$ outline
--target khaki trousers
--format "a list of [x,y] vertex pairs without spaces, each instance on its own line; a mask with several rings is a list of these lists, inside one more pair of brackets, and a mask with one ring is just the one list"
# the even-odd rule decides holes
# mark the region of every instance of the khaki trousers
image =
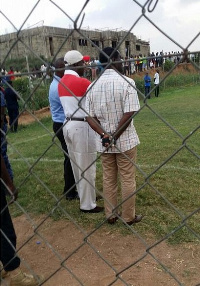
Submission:
[[[135,217],[135,195],[132,195],[136,189],[135,172],[135,167],[133,163],[137,162],[136,161],[136,157],[137,151],[136,147],[135,147],[123,153],[103,153],[101,157],[103,170],[103,190],[105,199],[104,203],[106,218],[110,218],[113,213],[113,217],[116,216],[115,213],[119,213],[116,208],[118,204],[117,198],[118,194],[118,173],[120,177],[121,186],[122,202],[122,212],[121,217],[127,222],[132,221]],[[127,198],[130,196],[129,200]]]

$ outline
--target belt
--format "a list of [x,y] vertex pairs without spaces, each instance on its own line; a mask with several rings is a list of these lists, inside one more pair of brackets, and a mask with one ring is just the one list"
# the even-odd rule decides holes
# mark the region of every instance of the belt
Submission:
[[73,117],[71,118],[67,117],[67,121],[71,121],[69,120],[74,121],[86,121],[86,119],[84,118]]

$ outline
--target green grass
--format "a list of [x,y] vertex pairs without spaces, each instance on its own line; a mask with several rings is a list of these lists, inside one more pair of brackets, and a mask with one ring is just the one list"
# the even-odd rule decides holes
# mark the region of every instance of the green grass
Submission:
[[[141,111],[134,117],[134,123],[141,142],[138,147],[137,166],[137,186],[138,190],[136,205],[137,212],[146,215],[142,222],[134,228],[146,238],[153,237],[160,239],[171,233],[167,241],[173,244],[198,240],[187,227],[187,226],[200,235],[200,212],[196,213],[187,220],[185,225],[180,223],[200,206],[200,182],[199,178],[200,130],[193,131],[199,126],[200,120],[200,86],[194,86],[162,92],[158,98],[151,97],[147,105],[141,101]],[[18,134],[8,134],[8,152],[11,163],[14,170],[15,182],[20,191],[18,202],[24,210],[30,214],[50,214],[55,219],[65,218],[69,215],[84,228],[97,226],[105,219],[103,214],[94,215],[88,214],[81,214],[79,210],[79,202],[69,202],[61,198],[63,190],[63,155],[58,140],[53,141],[52,124],[51,118],[47,118],[27,126],[20,126]],[[98,191],[102,191],[102,172],[100,160],[97,161],[97,176],[96,185]],[[115,225],[106,227],[119,230],[124,236],[131,232],[120,222]],[[15,204],[12,208],[13,215],[21,215],[21,211]],[[99,201],[102,206],[103,201]]]

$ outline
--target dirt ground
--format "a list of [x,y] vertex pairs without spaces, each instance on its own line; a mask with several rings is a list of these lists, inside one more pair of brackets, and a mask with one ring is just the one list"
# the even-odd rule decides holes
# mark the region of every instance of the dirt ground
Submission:
[[[199,243],[186,243],[179,245],[173,246],[163,242],[146,252],[147,247],[156,242],[155,237],[145,241],[146,245],[136,236],[130,232],[130,235],[122,235],[117,229],[107,225],[103,226],[89,236],[88,240],[84,239],[92,230],[88,229],[83,231],[69,220],[54,221],[49,218],[44,221],[44,217],[36,217],[32,218],[36,226],[41,225],[34,233],[33,226],[25,215],[13,219],[14,225],[17,233],[19,254],[22,259],[22,268],[25,269],[28,263],[35,273],[44,275],[47,281],[42,285],[49,286],[76,286],[80,285],[91,286],[105,286],[109,285],[120,286],[124,285],[145,286],[171,286],[180,285],[174,278],[161,267],[161,262],[184,286],[195,286],[200,285],[200,247]],[[36,120],[27,113],[23,113],[19,119],[19,124],[28,124]],[[33,114],[39,119],[50,115],[49,108],[43,108]],[[116,273],[120,273],[120,277],[116,280]],[[9,277],[6,281],[9,283]]]
[[[52,221],[49,217],[46,221],[43,217],[32,217],[34,225],[40,225],[34,233],[33,226],[25,215],[13,219],[18,239],[18,244],[19,254],[22,259],[22,268],[25,269],[27,262],[36,274],[43,274],[47,280],[43,285],[48,286],[76,286],[80,285],[93,286],[104,286],[111,285],[120,286],[124,285],[145,286],[155,286],[160,285],[169,286],[182,285],[189,286],[200,285],[200,275],[199,271],[200,263],[200,245],[196,243],[187,243],[175,246],[171,246],[164,242],[149,250],[150,255],[146,251],[147,247],[134,234],[123,235],[115,228],[109,225],[105,225],[90,235],[87,241],[83,239],[93,230],[89,229],[83,231],[74,224],[68,220]],[[177,283],[171,276],[164,271],[159,262],[169,269],[182,284]],[[146,244],[151,245],[157,241],[151,238]],[[115,274],[121,272],[120,279],[115,280]],[[135,265],[132,264],[144,256],[145,257]],[[127,268],[130,265],[134,266]]]
[[48,107],[44,107],[46,108],[43,108],[39,110],[32,112],[34,114],[32,115],[28,112],[23,112],[19,117],[19,121],[18,119],[19,125],[27,125],[34,122],[35,120],[36,122],[36,118],[35,117],[40,120],[41,119],[45,117],[47,117],[51,116],[50,112],[50,108]]

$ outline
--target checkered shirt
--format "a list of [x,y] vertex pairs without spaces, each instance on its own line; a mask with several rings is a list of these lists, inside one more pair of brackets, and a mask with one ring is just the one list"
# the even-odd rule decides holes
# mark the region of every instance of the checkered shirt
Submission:
[[[112,69],[106,69],[100,78],[95,82],[91,84],[88,88],[86,96],[86,103],[85,107],[88,114],[92,117],[97,117],[102,127],[106,133],[112,134],[115,132],[118,125],[124,113],[131,112],[135,112],[139,110],[140,106],[138,97],[137,92],[135,88],[135,82],[131,79],[127,77],[123,77],[114,70]],[[132,120],[128,127],[121,135],[117,140],[116,147],[109,148],[108,153],[115,153],[124,152],[131,149],[140,143]],[[102,152],[106,150],[102,145],[100,137],[97,143],[97,152]]]

